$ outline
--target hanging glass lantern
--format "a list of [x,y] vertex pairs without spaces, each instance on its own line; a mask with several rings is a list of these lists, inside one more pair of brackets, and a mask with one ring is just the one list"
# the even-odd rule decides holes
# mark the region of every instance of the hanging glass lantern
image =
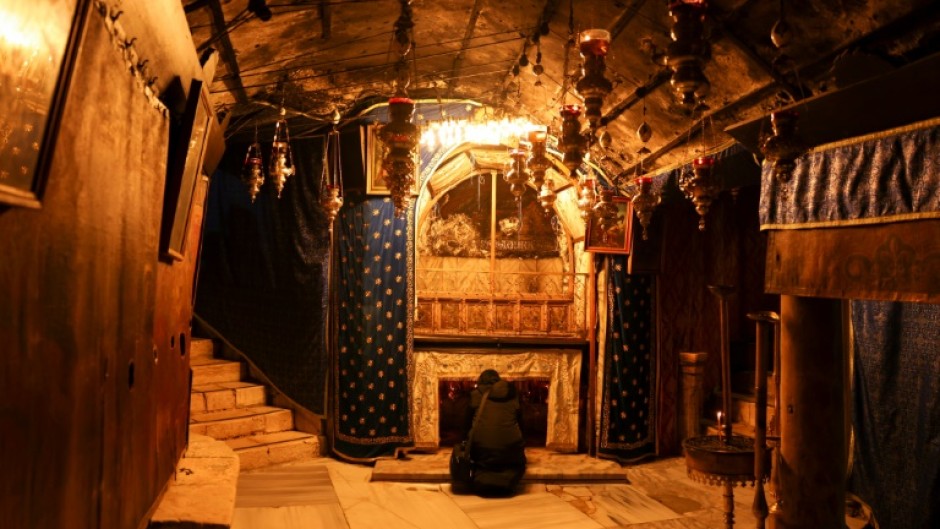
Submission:
[[395,207],[396,215],[401,216],[408,207],[411,199],[412,190],[415,184],[415,172],[416,166],[414,153],[419,140],[418,127],[412,123],[415,106],[414,101],[406,97],[394,97],[389,99],[388,106],[389,121],[379,130],[378,134],[385,146],[385,151],[382,167],[384,171],[386,183],[389,189]]
[[275,125],[275,131],[272,143],[272,150],[268,168],[268,174],[274,183],[277,191],[278,198],[280,198],[287,179],[295,174],[295,167],[293,162],[287,123],[285,116],[287,111],[282,107],[280,113],[280,117]]
[[265,180],[264,175],[261,148],[256,136],[255,141],[248,147],[241,173],[241,179],[248,187],[249,195],[252,203],[254,203]]

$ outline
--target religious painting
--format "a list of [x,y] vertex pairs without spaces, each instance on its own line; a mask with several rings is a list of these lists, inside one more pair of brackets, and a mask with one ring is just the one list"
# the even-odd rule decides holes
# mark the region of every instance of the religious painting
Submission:
[[175,260],[183,260],[191,210],[197,182],[203,173],[202,165],[207,135],[213,116],[210,104],[208,90],[201,81],[192,80],[184,112],[171,129],[171,136],[167,178],[165,186],[163,217],[161,228],[161,252],[163,256]]
[[617,213],[611,226],[606,230],[602,228],[597,217],[592,215],[591,222],[586,226],[585,237],[585,250],[589,252],[611,254],[630,254],[632,245],[632,201],[626,197],[618,196],[613,198],[613,203],[617,209]]
[[[363,148],[366,183],[366,194],[373,195],[391,195],[390,189],[385,180],[385,174],[382,164],[385,152],[385,144],[378,135],[378,131],[382,124],[378,123],[361,126],[361,139]],[[414,185],[411,191],[411,196],[417,196],[418,190],[420,164],[419,151],[416,147],[414,154]]]
[[0,5],[0,204],[37,208],[41,206],[42,193],[54,150],[55,141],[88,4],[88,0],[7,0]]

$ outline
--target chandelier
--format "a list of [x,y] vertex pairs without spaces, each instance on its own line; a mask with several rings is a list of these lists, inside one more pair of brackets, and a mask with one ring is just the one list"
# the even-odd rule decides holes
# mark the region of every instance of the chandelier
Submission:
[[320,192],[320,203],[327,215],[329,230],[332,234],[334,222],[343,203],[343,190],[341,156],[339,132],[334,125],[333,130],[327,135],[324,144]]
[[433,149],[440,148],[445,149],[465,143],[484,144],[513,144],[518,142],[520,138],[527,138],[529,131],[535,129],[536,125],[524,118],[504,118],[500,119],[473,120],[467,119],[448,119],[432,122],[424,126],[421,133],[420,142],[422,148]]

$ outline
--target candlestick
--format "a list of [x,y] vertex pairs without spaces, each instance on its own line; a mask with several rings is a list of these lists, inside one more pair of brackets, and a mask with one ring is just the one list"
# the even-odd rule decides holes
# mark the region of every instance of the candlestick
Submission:
[[724,428],[722,420],[722,411],[717,412],[718,432],[719,441],[724,443]]

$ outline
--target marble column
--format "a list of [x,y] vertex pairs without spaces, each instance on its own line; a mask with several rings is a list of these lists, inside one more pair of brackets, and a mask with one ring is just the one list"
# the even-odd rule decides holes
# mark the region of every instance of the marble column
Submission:
[[778,476],[778,503],[772,510],[771,527],[777,529],[840,529],[844,526],[846,465],[844,381],[841,300],[782,295],[781,303],[781,434]]
[[705,365],[708,355],[704,352],[681,352],[679,356],[682,376],[681,380],[682,396],[680,418],[680,439],[682,440],[699,435],[704,403],[704,379]]

